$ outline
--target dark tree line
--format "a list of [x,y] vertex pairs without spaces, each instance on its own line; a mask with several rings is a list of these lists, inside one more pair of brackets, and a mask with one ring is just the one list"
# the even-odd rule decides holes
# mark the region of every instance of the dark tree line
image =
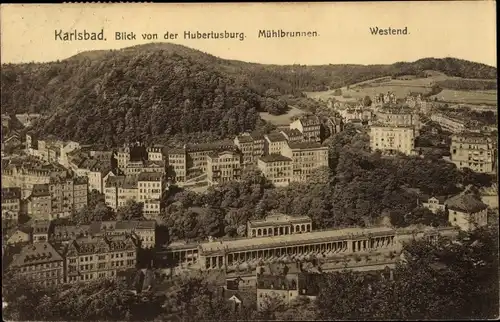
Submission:
[[357,133],[356,129],[348,127],[345,131],[335,135],[327,143],[330,147],[330,168],[319,168],[306,183],[293,183],[284,188],[276,188],[257,170],[246,170],[241,181],[225,183],[208,189],[204,194],[181,190],[172,190],[165,200],[166,207],[163,217],[172,240],[203,240],[210,236],[216,237],[245,235],[245,226],[248,220],[261,219],[273,211],[279,212],[294,216],[310,216],[316,229],[350,226],[365,226],[383,224],[389,219],[394,226],[401,227],[417,224],[436,226],[448,225],[446,214],[433,214],[420,206],[424,195],[451,195],[461,192],[461,187],[471,184],[477,186],[491,185],[491,178],[486,175],[476,175],[469,170],[460,171],[452,164],[442,160],[413,157],[383,158],[380,154],[368,152],[368,138],[366,132]]

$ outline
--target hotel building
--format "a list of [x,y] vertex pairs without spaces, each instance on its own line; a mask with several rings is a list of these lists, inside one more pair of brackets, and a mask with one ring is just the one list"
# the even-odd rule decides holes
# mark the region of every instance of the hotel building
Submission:
[[54,248],[49,242],[42,242],[29,245],[22,248],[20,253],[15,255],[9,267],[15,274],[34,283],[49,286],[56,285],[64,283],[64,259]]
[[164,177],[162,173],[156,172],[143,172],[139,174],[137,181],[138,183],[138,202],[144,202],[144,216],[147,218],[151,218],[160,214],[160,201],[164,189],[163,180]]
[[288,186],[292,178],[292,159],[278,154],[273,154],[261,157],[260,157],[258,161],[258,167],[264,176],[277,187]]
[[207,156],[207,179],[209,187],[210,186],[222,183],[241,179],[241,156],[238,152],[232,151],[221,151],[223,152],[214,153]]
[[496,137],[480,133],[470,132],[461,132],[463,133],[453,135],[450,148],[451,160],[459,169],[468,168],[476,172],[485,173],[495,173],[496,169],[497,155]]
[[259,157],[263,156],[265,153],[265,140],[264,136],[255,132],[250,133],[244,133],[241,135],[235,137],[234,142],[242,154],[242,166],[245,167],[249,166],[256,165]]
[[65,256],[66,258],[66,266],[67,278],[66,282],[73,283],[100,279],[109,277],[114,278],[119,271],[135,268],[137,257],[137,252],[136,247],[131,237],[119,236],[105,236],[103,237],[94,237],[82,238],[71,241],[68,245]]
[[303,182],[307,180],[315,170],[321,167],[328,167],[328,147],[315,142],[288,142],[283,148],[281,154],[286,157],[290,158],[292,161],[292,181],[299,182]]
[[370,148],[373,150],[379,150],[386,154],[394,154],[397,152],[403,153],[408,155],[412,154],[415,146],[415,134],[414,127],[410,125],[408,126],[400,125],[402,126],[373,125],[370,128]]
[[2,194],[1,198],[2,208],[2,220],[13,220],[17,222],[19,215],[21,211],[21,188],[2,188]]
[[319,117],[314,115],[307,116],[303,116],[298,119],[294,121],[289,125],[290,129],[297,129],[302,133],[304,141],[317,142],[321,142],[321,123]]

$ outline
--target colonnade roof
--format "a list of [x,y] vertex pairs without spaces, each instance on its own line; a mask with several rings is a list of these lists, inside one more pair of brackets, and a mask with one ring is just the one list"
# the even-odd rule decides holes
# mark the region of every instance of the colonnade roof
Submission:
[[260,227],[264,226],[283,225],[294,224],[311,223],[312,221],[310,217],[306,216],[300,216],[296,217],[283,214],[272,214],[263,219],[259,220],[255,220],[249,221],[250,227]]
[[226,241],[217,241],[204,243],[200,244],[201,251],[205,253],[215,253],[225,251],[251,250],[254,249],[256,250],[268,247],[285,247],[293,245],[307,244],[316,242],[341,240],[354,238],[355,239],[370,235],[387,235],[396,233],[394,229],[385,227],[363,228],[349,228],[334,230],[317,231],[308,233],[284,235],[261,237],[250,238]]

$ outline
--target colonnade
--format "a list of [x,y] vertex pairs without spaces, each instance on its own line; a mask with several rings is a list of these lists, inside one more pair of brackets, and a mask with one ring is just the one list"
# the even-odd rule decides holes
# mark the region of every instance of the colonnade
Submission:
[[395,246],[395,236],[383,236],[357,240],[349,240],[330,242],[319,243],[307,245],[276,247],[263,249],[242,251],[228,252],[225,254],[216,254],[203,256],[205,262],[201,264],[203,269],[217,269],[229,266],[240,264],[245,262],[275,260],[291,257],[314,255],[322,254],[323,255],[334,255],[337,253],[350,253],[366,251],[383,248],[389,248]]
[[298,233],[302,233],[311,232],[311,223],[305,224],[295,224],[283,226],[273,227],[251,228],[251,237],[273,236],[286,235]]
[[172,251],[168,253],[168,255],[167,259],[171,260],[175,263],[179,263],[179,264],[183,263],[186,264],[190,263],[194,263],[197,261],[198,255],[198,250],[199,249],[195,248],[194,249],[176,250],[172,250]]
[[353,240],[352,243],[352,251],[355,252],[370,250],[372,249],[385,248],[396,245],[395,244],[395,239],[394,241],[395,236],[385,236],[381,237],[375,237],[369,238],[362,240]]

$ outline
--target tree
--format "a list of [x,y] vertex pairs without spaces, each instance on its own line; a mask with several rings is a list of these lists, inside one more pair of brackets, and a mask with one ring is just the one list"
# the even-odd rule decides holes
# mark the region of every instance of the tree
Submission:
[[403,253],[405,260],[396,265],[393,281],[380,277],[371,277],[365,273],[344,272],[325,275],[325,282],[317,298],[316,304],[319,319],[359,319],[398,320],[471,319],[490,319],[497,316],[499,307],[498,276],[498,226],[492,229],[483,228],[467,233],[461,231],[456,242],[441,237],[437,242],[430,242],[422,239],[413,241],[405,245]]
[[144,204],[141,202],[137,202],[133,200],[127,200],[127,201],[124,206],[118,208],[116,212],[116,216],[118,220],[144,220],[143,211]]
[[370,95],[369,97],[368,95],[364,97],[363,100],[363,106],[368,107],[372,105],[372,101],[370,97]]
[[24,320],[66,320],[70,321],[79,320],[122,320],[153,319],[163,312],[162,306],[164,302],[164,297],[151,293],[146,293],[139,296],[130,293],[125,285],[117,281],[107,280],[102,280],[70,285],[61,285],[50,287],[45,287],[22,280],[14,278],[6,280],[7,284],[3,285],[3,297],[8,304],[3,313],[7,319]]
[[335,89],[334,93],[332,94],[335,96],[342,96],[342,90],[340,89]]

